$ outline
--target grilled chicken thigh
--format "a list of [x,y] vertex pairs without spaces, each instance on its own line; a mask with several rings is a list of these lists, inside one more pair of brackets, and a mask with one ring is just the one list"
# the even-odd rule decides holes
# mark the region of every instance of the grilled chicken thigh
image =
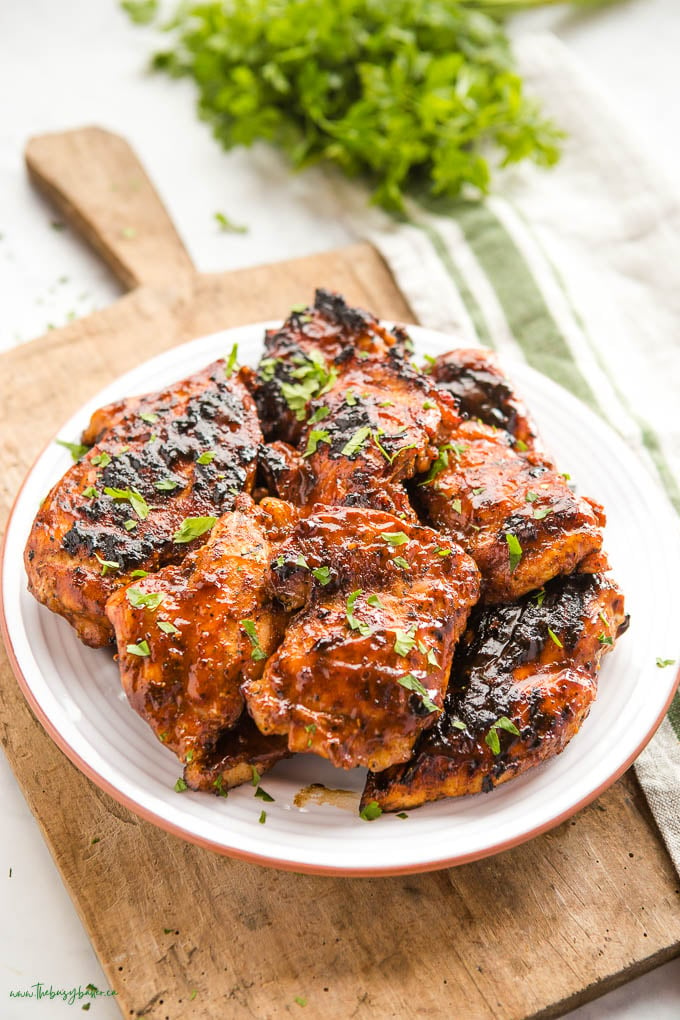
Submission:
[[287,734],[289,750],[318,753],[344,769],[363,764],[378,769],[407,759],[418,733],[433,724],[441,707],[455,645],[479,593],[478,571],[469,557],[428,528],[412,525],[384,512],[355,508],[321,507],[300,522],[272,564],[272,590],[289,610],[299,610],[288,624],[284,640],[268,662],[262,675],[245,681],[244,692],[251,716],[264,734]]
[[26,546],[25,561],[30,590],[39,601],[68,619],[86,645],[106,645],[114,635],[103,610],[107,599],[115,590],[129,582],[137,570],[152,571],[168,563],[180,562],[188,551],[204,540],[210,520],[231,509],[237,493],[253,490],[258,446],[262,439],[254,403],[239,374],[227,375],[223,360],[159,393],[125,400],[96,411],[82,438],[93,447],[54,486],[39,510]]
[[572,573],[580,563],[583,570],[601,569],[603,559],[591,557],[601,550],[605,519],[602,507],[592,500],[579,498],[570,490],[564,477],[544,464],[539,456],[517,454],[507,432],[467,420],[454,431],[429,475],[417,488],[416,495],[429,525],[443,530],[466,549],[478,565],[483,578],[483,598],[489,602],[510,601],[531,590],[539,588],[556,575]]
[[562,751],[580,727],[596,695],[599,662],[627,626],[623,597],[617,587],[603,575],[578,574],[552,581],[544,590],[508,605],[476,608],[456,654],[443,713],[432,728],[421,735],[409,762],[368,776],[361,804],[377,801],[384,811],[402,810],[433,800],[489,790]]
[[[105,612],[115,629],[122,684],[131,705],[147,722],[159,738],[184,761],[200,768],[205,757],[212,752],[222,733],[237,724],[244,706],[241,683],[260,677],[266,660],[282,639],[288,614],[270,598],[266,584],[270,561],[283,537],[297,518],[292,506],[270,499],[257,507],[248,496],[240,495],[235,510],[221,517],[204,545],[187,555],[181,564],[168,566],[112,594]],[[230,739],[225,734],[221,748],[228,751]]]
[[264,353],[252,385],[264,434],[268,440],[282,440],[294,445],[298,442],[311,400],[320,396],[342,376],[348,361],[353,357],[382,359],[391,350],[404,354],[412,348],[406,333],[398,327],[390,331],[379,323],[371,314],[360,309],[349,307],[341,296],[323,289],[317,289],[313,306],[298,308],[291,313],[280,329],[268,330],[265,335]]

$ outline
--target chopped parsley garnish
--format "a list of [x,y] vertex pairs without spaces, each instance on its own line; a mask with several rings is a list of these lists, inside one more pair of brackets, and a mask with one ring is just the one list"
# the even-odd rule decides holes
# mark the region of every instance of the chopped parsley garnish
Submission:
[[409,815],[405,812],[398,812],[395,817],[399,818],[400,819],[407,819]]
[[229,354],[225,359],[225,377],[230,378],[236,367],[238,352],[238,343],[234,343]]
[[184,519],[181,523],[179,528],[172,537],[175,544],[182,544],[190,542],[210,531],[217,521],[217,517],[209,516],[203,517],[189,517]]
[[197,463],[201,465],[205,465],[210,464],[214,460],[217,455],[214,451],[209,450],[202,453],[200,455],[197,459]]
[[436,554],[441,557],[446,557],[452,554],[452,550],[449,548],[442,547],[438,547],[434,550]]
[[346,404],[351,407],[355,406],[357,403],[357,398],[354,394],[351,389],[346,391],[344,399]]
[[312,723],[312,724],[305,725],[304,729],[308,734],[307,746],[308,748],[312,746],[312,736],[316,731],[316,725]]
[[545,598],[546,592],[544,586],[531,597],[535,599],[537,607],[541,607]]
[[124,527],[126,531],[132,531],[138,526],[138,522],[133,519],[129,519],[124,522]]
[[156,610],[163,600],[164,596],[163,592],[144,592],[140,589],[135,587],[129,587],[126,592],[126,596],[131,606],[135,608],[145,608],[151,610]]
[[276,370],[277,359],[273,358],[263,358],[260,362],[258,368],[258,373],[261,379],[266,382],[270,381],[274,378]]
[[179,793],[184,792],[189,788],[186,782],[183,777],[179,777],[176,782],[174,786],[174,790]]
[[431,465],[427,476],[421,484],[423,486],[431,483],[449,464],[449,453],[452,452],[455,458],[459,460],[460,455],[467,450],[467,445],[456,443],[450,443],[439,447],[437,459]]
[[259,824],[265,824],[266,822],[267,815],[265,810],[263,809],[260,813],[258,821],[259,821]]
[[406,689],[420,695],[423,705],[431,712],[439,712],[440,710],[436,704],[430,698],[427,690],[419,679],[411,673],[407,673],[396,681]]
[[381,407],[391,407],[395,406],[394,402],[390,400],[386,400],[381,402],[376,406]]
[[408,655],[410,651],[416,646],[415,632],[416,628],[414,626],[407,631],[396,629],[395,634],[394,650],[397,655],[404,657]]
[[427,654],[427,663],[437,668],[439,665],[434,649],[430,648]]
[[472,490],[473,495],[480,495],[485,491],[484,487],[479,487]]
[[89,451],[90,447],[82,444],[72,443],[60,439],[56,440],[56,444],[62,446],[70,452],[73,460],[77,462]]
[[467,729],[466,723],[459,719],[455,718],[450,720],[450,725],[454,728],[463,731]]
[[285,556],[284,558],[283,554],[280,554],[276,557],[275,564],[279,568],[283,566],[285,561]]
[[521,452],[525,452],[529,449],[527,445],[522,439],[516,439],[515,444],[515,449]]
[[424,401],[422,406],[424,410],[427,410],[436,408],[436,403],[433,401],[428,399]]
[[103,559],[95,552],[95,557],[101,566],[101,576],[106,576],[109,571],[120,570],[120,563],[117,561],[111,561]]
[[179,483],[171,478],[166,478],[154,483],[154,488],[160,491],[172,491],[178,487]]
[[599,634],[597,639],[600,644],[604,645],[608,645],[612,646],[614,642],[613,637],[603,632]]
[[261,778],[260,774],[258,770],[255,765],[251,765],[251,772],[252,774],[251,783],[253,787],[258,788]]
[[509,556],[510,573],[512,574],[518,566],[522,556],[522,548],[516,536],[511,533],[506,533],[505,537],[508,548]]
[[387,542],[390,546],[397,547],[409,542],[409,537],[402,531],[394,532],[381,533],[380,537]]
[[266,802],[274,802],[275,798],[266,792],[262,787],[258,785],[255,791],[254,796]]
[[539,494],[533,491],[529,490],[526,494],[525,498],[528,503],[533,503],[539,498]]
[[220,228],[224,232],[242,234],[248,233],[249,228],[244,225],[237,224],[231,221],[223,212],[219,211],[214,213],[214,218]]
[[142,569],[136,569],[131,572],[130,576],[132,579],[141,578],[148,576],[148,572]]
[[105,487],[104,494],[109,496],[115,501],[129,501],[132,508],[137,515],[141,520],[145,520],[148,516],[149,512],[149,507],[144,498],[135,490],[129,488],[125,489],[110,487]]
[[384,607],[378,595],[374,593],[368,596],[366,600],[368,605],[380,608],[384,608]]
[[547,628],[549,637],[558,648],[563,648],[563,644],[558,637],[550,627]]
[[516,736],[520,735],[518,728],[515,725],[508,717],[502,716],[491,726],[489,731],[485,738],[485,742],[496,756],[500,753],[500,741],[498,733],[498,729],[502,729]]
[[462,514],[462,503],[460,499],[456,498],[451,500],[451,506],[454,511],[459,514]]
[[83,492],[83,496],[87,498],[95,498],[99,495],[97,489],[93,486],[88,486]]
[[135,644],[128,644],[126,649],[129,654],[141,657],[148,657],[150,654],[150,648],[148,643],[146,640],[142,640]]
[[330,406],[324,405],[317,409],[309,419],[307,424],[311,425],[315,424],[321,421],[327,417],[330,413]]
[[350,457],[357,453],[364,445],[371,432],[370,427],[366,426],[357,430],[348,442],[344,446],[341,451],[342,455]]
[[213,783],[218,795],[225,798],[228,797],[228,789],[224,785],[224,780],[222,775],[219,775]]
[[405,570],[410,569],[408,562],[402,556],[396,556],[392,561],[395,565]]
[[298,381],[294,383],[284,382],[280,384],[281,392],[290,410],[294,412],[298,421],[304,421],[307,404],[314,398],[320,396],[330,388],[337,379],[337,370],[332,366],[328,367],[320,351],[313,350],[304,355],[299,355],[295,359],[299,366],[291,372],[292,377]]
[[91,463],[95,466],[104,468],[111,464],[111,457],[108,453],[104,451],[103,453],[97,454],[91,458]]
[[554,511],[550,507],[543,507],[534,509],[533,514],[533,518],[537,520],[541,520],[545,518]]
[[312,569],[312,575],[322,586],[326,586],[330,582],[331,578],[330,568],[326,565]]
[[295,996],[294,1001],[299,1005],[304,1008],[307,1004],[307,1000],[304,997],[300,996]]
[[144,412],[139,415],[140,419],[146,423],[150,424],[154,424],[159,421],[159,416],[157,413],[149,412]]
[[357,619],[354,614],[354,610],[358,597],[363,593],[362,589],[358,589],[349,595],[346,601],[346,618],[349,625],[352,630],[357,630],[361,636],[365,637],[371,634],[371,629],[370,625]]
[[665,668],[674,664],[676,660],[674,659],[665,659],[658,657],[656,659],[656,666],[659,668]]
[[[385,448],[381,442],[380,437],[386,435],[382,429],[376,429],[371,432],[371,437],[376,446],[387,461],[391,466],[399,454],[415,447],[416,443],[410,443],[398,448],[391,454]],[[391,439],[399,437],[406,429],[401,429],[397,432],[391,434],[385,437]]]
[[180,632],[178,628],[170,622],[164,621],[158,621],[157,625],[162,632],[166,634],[179,634]]
[[295,565],[303,568],[309,570],[310,568],[308,563],[305,557],[300,553],[295,560]]
[[255,624],[251,619],[240,620],[240,625],[246,634],[252,646],[251,657],[252,661],[260,661],[266,659],[266,654],[261,647]]
[[327,444],[331,444],[330,433],[325,429],[320,430],[312,429],[309,435],[307,445],[304,453],[303,458],[309,457],[317,451],[318,444],[322,442]]
[[366,821],[372,821],[378,818],[383,813],[381,808],[377,801],[371,801],[360,811],[360,817]]

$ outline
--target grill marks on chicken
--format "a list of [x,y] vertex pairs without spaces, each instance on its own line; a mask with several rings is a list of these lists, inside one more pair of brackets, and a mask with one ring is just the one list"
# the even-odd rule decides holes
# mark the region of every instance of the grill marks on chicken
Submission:
[[278,544],[297,519],[294,508],[271,499],[256,507],[248,496],[238,496],[236,509],[222,517],[203,546],[187,555],[182,564],[168,566],[115,593],[107,602],[106,613],[115,630],[122,684],[131,706],[144,718],[158,736],[183,761],[193,764],[192,776],[199,775],[208,757],[215,766],[214,746],[222,739],[217,761],[230,753],[231,738],[225,732],[239,722],[244,706],[241,683],[258,678],[266,660],[281,641],[288,617],[281,604],[273,601],[264,582]]
[[444,711],[434,726],[420,737],[408,764],[369,774],[361,803],[377,802],[385,812],[415,807],[428,801],[486,791],[561,752],[582,724],[595,697],[601,659],[628,625],[622,594],[605,576],[579,574],[553,580],[542,593],[524,597],[513,604],[475,609],[456,654]]
[[[602,507],[591,500],[579,498],[570,490],[564,477],[544,464],[539,456],[516,454],[508,433],[468,420],[452,433],[437,474],[419,485],[416,494],[428,523],[443,530],[464,547],[475,560],[483,576],[483,598],[489,602],[510,601],[533,589],[537,589],[559,574],[569,574],[587,558],[601,551],[605,519]],[[602,559],[592,559],[594,570],[602,567]]]
[[375,510],[321,507],[299,523],[272,565],[273,590],[288,609],[299,611],[290,621],[283,641],[259,678],[246,680],[244,691],[251,715],[262,733],[287,734],[289,750],[318,753],[344,769],[366,764],[377,770],[407,758],[419,733],[433,723],[441,706],[455,645],[479,593],[478,573],[472,561],[457,547],[441,549],[439,535],[429,529],[408,524],[391,515]]
[[173,540],[185,518],[217,517],[231,509],[238,492],[253,490],[258,446],[262,439],[254,403],[239,374],[226,378],[223,360],[162,392],[118,402],[95,412],[82,438],[93,447],[53,488],[39,510],[24,555],[31,593],[49,608],[67,618],[86,644],[97,646],[110,642],[113,633],[103,611],[107,597],[129,581],[134,570],[154,571],[168,563],[179,562],[204,536],[189,544]]

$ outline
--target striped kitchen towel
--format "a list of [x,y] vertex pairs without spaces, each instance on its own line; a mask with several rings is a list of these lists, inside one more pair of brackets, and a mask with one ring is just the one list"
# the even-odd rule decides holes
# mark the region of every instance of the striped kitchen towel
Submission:
[[[563,159],[551,172],[524,165],[505,172],[494,195],[482,203],[410,204],[405,222],[398,224],[376,219],[371,238],[384,255],[421,324],[458,335],[461,346],[480,344],[525,361],[567,388],[611,423],[647,464],[660,483],[659,499],[669,499],[680,512],[680,416],[676,402],[680,389],[680,201],[636,149],[607,105],[564,47],[551,35],[522,38],[515,48],[528,85],[567,134]],[[680,867],[680,693],[657,734],[636,763],[637,774],[678,871]]]

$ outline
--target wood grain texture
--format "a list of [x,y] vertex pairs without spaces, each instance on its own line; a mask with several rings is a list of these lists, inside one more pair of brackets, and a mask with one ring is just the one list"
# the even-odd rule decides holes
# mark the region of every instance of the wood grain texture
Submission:
[[[201,850],[142,822],[94,786],[67,761],[35,720],[19,691],[4,653],[0,665],[0,739],[99,956],[123,1016],[202,1020],[248,1017],[377,1018],[423,1016],[452,1020],[511,1020],[555,1016],[680,952],[680,884],[631,772],[585,810],[550,833],[495,858],[428,875],[378,879],[312,877],[267,870]],[[382,316],[410,322],[414,318],[377,252],[363,244],[330,253],[239,272],[201,276],[184,273],[139,288],[110,307],[0,357],[0,405],[6,425],[0,445],[0,505],[4,514],[30,463],[60,425],[85,400],[120,373],[175,344],[216,329],[283,315],[290,304],[308,298],[316,284],[335,288]],[[142,279],[144,256],[129,263]]]

